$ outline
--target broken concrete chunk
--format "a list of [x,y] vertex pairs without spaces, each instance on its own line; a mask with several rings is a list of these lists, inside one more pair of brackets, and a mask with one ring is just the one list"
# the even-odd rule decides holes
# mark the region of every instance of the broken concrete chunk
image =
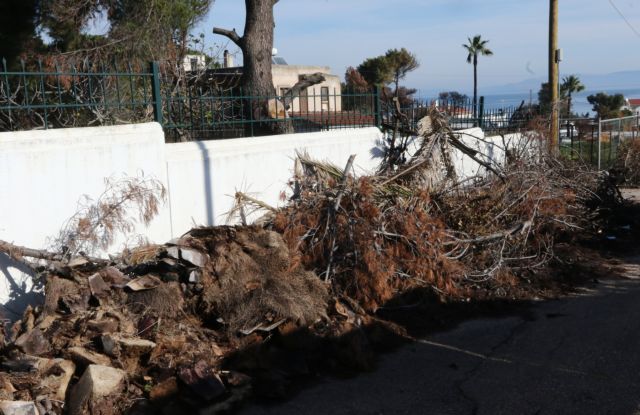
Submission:
[[124,352],[130,355],[141,355],[149,352],[153,350],[157,345],[153,342],[148,340],[137,338],[115,338],[115,340],[120,346]]
[[201,272],[197,270],[194,270],[190,272],[189,277],[189,282],[192,283],[200,283],[201,281]]
[[73,362],[61,359],[54,359],[48,361],[46,370],[41,375],[42,379],[40,383],[40,387],[49,392],[54,394],[47,397],[60,401],[64,401],[66,396],[66,392],[69,384],[74,374],[76,366]]
[[104,294],[110,290],[110,286],[105,282],[99,273],[96,273],[88,277],[88,281],[91,292],[94,296],[98,297]]
[[180,259],[180,249],[176,246],[172,246],[167,248],[166,249],[167,255],[171,258],[176,259],[176,260]]
[[200,361],[190,368],[187,367],[180,369],[178,373],[181,381],[185,383],[191,390],[207,402],[217,398],[226,393],[226,389],[220,377],[203,361]]
[[0,412],[4,415],[40,415],[34,402],[22,401],[0,401]]
[[119,270],[115,267],[111,266],[100,271],[103,279],[105,282],[111,285],[124,285],[129,279]]
[[39,355],[44,354],[50,351],[50,344],[43,334],[41,330],[36,328],[27,333],[23,334],[16,339],[15,344],[21,351],[27,354],[32,355]]
[[118,344],[115,339],[111,336],[107,335],[103,335],[100,339],[103,351],[108,355],[114,357],[119,357],[119,351]]
[[206,260],[204,254],[201,253],[193,249],[185,248],[181,248],[180,251],[182,259],[198,267],[204,267]]
[[94,402],[98,399],[114,395],[120,391],[124,385],[125,375],[124,371],[110,367],[97,365],[90,365],[85,371],[70,395],[68,411],[70,415],[78,415],[83,414],[86,406],[89,402]]
[[162,282],[156,277],[151,275],[146,275],[132,280],[126,284],[126,287],[135,292],[157,288]]
[[89,262],[86,258],[82,257],[74,257],[68,262],[68,266],[72,268],[79,267],[88,264]]
[[88,350],[82,347],[73,347],[69,349],[70,357],[75,363],[82,367],[93,365],[100,365],[109,366],[111,363],[110,359],[106,356]]

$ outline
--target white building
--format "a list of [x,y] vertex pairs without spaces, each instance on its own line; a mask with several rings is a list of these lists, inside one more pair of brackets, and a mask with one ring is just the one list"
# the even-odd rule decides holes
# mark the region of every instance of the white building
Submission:
[[341,85],[339,76],[331,74],[330,68],[325,66],[310,66],[292,65],[274,64],[272,67],[272,76],[274,86],[278,95],[282,96],[299,81],[302,75],[308,75],[316,73],[322,73],[326,79],[323,82],[310,87],[302,91],[299,97],[293,100],[290,111],[294,113],[322,112],[327,111],[342,111],[341,90]]
[[182,64],[184,71],[191,72],[195,72],[200,70],[204,70],[206,67],[206,59],[205,55],[201,54],[188,54],[184,56]]

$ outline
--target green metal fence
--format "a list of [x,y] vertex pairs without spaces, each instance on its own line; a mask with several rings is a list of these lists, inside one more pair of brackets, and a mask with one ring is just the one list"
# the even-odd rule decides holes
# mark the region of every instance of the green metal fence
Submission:
[[[375,126],[379,116],[378,97],[375,92],[349,93],[314,86],[294,97],[288,97],[288,108],[282,108],[282,96],[249,96],[240,89],[216,80],[216,72],[187,72],[156,63],[142,65],[96,64],[88,61],[70,62],[63,64],[40,62],[28,67],[23,61],[17,70],[8,68],[4,59],[0,71],[0,131],[8,131],[116,124],[157,121],[164,127],[168,141],[183,141],[251,136],[264,134],[269,125],[282,124],[296,132],[310,132],[331,129]],[[267,114],[256,109],[264,107],[266,102],[273,103],[274,110]]]
[[152,70],[128,65],[124,68],[113,65],[95,65],[86,61],[68,65],[64,68],[55,63],[49,65],[39,61],[35,67],[29,67],[23,62],[19,70],[10,70],[3,59],[0,74],[0,131],[8,131],[113,124],[119,123],[149,121],[153,119],[154,90]]
[[[282,103],[286,97],[282,96],[249,96],[239,89],[225,95],[210,95],[200,91],[187,90],[187,94],[163,96],[164,126],[172,141],[181,140],[180,134],[188,133],[191,139],[230,138],[263,135],[278,128],[274,124],[286,125],[295,133],[312,132],[334,129],[358,128],[376,125],[376,93],[343,93],[336,91],[322,93],[320,88],[311,87],[305,94],[288,97],[288,105],[286,109]],[[261,111],[265,103],[270,110],[268,115]]]
[[[477,107],[474,111],[474,102],[471,98],[457,99],[412,100],[408,105],[403,105],[401,110],[408,118],[413,128],[417,130],[417,122],[427,113],[428,109],[434,107],[448,117],[449,123],[454,130],[480,127],[488,133],[492,134],[513,132],[528,128],[531,121],[539,115],[537,110],[524,105],[499,108],[486,108],[484,98],[480,96]],[[391,119],[394,111],[394,104],[383,104],[383,119]]]
[[[124,64],[112,63],[108,65],[86,61],[68,61],[62,64],[47,59],[30,65],[22,62],[17,69],[9,68],[3,59],[0,71],[0,131],[9,131],[118,124],[157,121],[163,126],[168,142],[256,136],[287,127],[287,131],[304,132],[373,126],[380,126],[392,119],[395,107],[392,101],[381,96],[380,89],[357,92],[334,90],[319,86],[311,87],[294,97],[283,91],[284,96],[251,96],[235,86],[239,77],[231,81],[224,79],[225,73],[210,71],[189,72],[162,63]],[[435,106],[448,115],[452,126],[457,129],[479,126],[487,130],[500,132],[522,128],[533,115],[519,107],[486,110],[481,97],[476,111],[471,100],[456,100],[413,101],[401,109],[413,125],[426,114],[428,107]],[[271,114],[264,114],[265,103],[273,103]],[[282,107],[282,101],[287,102],[287,108]]]

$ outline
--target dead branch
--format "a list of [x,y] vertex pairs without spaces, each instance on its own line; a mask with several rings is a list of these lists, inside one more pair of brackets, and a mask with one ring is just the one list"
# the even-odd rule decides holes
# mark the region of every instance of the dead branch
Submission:
[[[12,244],[8,242],[0,240],[0,252],[4,253],[13,259],[25,263],[23,260],[24,257],[40,259],[50,262],[59,262],[68,263],[71,259],[62,253],[58,253],[45,250],[35,249]],[[103,265],[109,263],[109,260],[82,255],[81,257],[92,263]],[[29,266],[33,268],[33,264]]]
[[332,265],[336,248],[336,234],[337,230],[335,224],[335,216],[338,211],[339,210],[342,198],[346,189],[346,184],[348,176],[348,173],[351,169],[356,155],[352,154],[349,158],[343,172],[339,190],[332,208],[329,212],[327,223],[327,228],[330,228],[331,236],[331,247],[329,253],[329,257],[324,279],[326,283],[329,279]]
[[301,75],[299,81],[287,92],[283,98],[283,103],[285,108],[289,109],[291,103],[295,98],[299,96],[302,91],[312,86],[320,83],[326,80],[324,74],[320,73],[315,73],[308,75]]
[[526,221],[515,226],[510,229],[505,231],[479,237],[471,239],[458,240],[443,242],[443,246],[447,246],[461,244],[478,244],[483,243],[494,242],[497,240],[504,239],[514,235],[519,232],[523,233],[529,229],[532,225],[532,222]]
[[244,38],[240,37],[236,31],[235,28],[231,30],[215,27],[213,29],[213,33],[227,37],[242,49],[244,46]]

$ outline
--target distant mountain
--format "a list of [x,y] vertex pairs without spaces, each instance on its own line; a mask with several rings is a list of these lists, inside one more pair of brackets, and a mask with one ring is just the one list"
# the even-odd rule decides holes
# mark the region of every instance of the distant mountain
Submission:
[[[640,89],[640,69],[633,71],[623,71],[605,74],[577,74],[581,81],[586,87],[587,90],[592,91],[601,90],[599,91],[632,89]],[[530,89],[536,95],[541,84],[547,81],[547,77],[540,77],[527,79],[520,82],[497,86],[489,86],[483,87],[483,94],[512,94],[529,93]],[[562,73],[561,77],[565,76],[570,74]]]

